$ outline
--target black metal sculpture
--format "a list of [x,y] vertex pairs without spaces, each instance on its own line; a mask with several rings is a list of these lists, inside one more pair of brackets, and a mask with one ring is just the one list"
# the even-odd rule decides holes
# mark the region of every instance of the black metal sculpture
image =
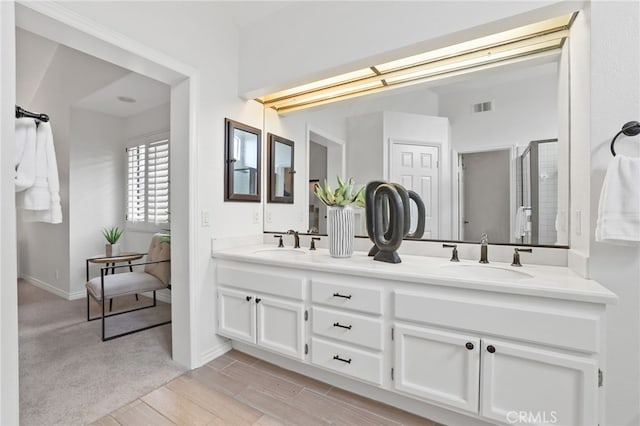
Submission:
[[[397,251],[401,244],[405,233],[405,210],[402,196],[396,185],[392,184],[382,184],[377,186],[373,194],[373,202],[371,211],[373,226],[373,239],[378,251],[374,256],[374,260],[392,263],[400,263],[401,261]],[[385,227],[383,211],[388,208],[388,226]]]
[[[412,233],[407,233],[404,238],[419,239],[424,235],[426,210],[424,203],[418,193],[417,193],[409,189],[408,194],[409,198],[414,201],[417,207],[417,223],[415,231]],[[410,207],[406,209],[409,213],[410,218]]]

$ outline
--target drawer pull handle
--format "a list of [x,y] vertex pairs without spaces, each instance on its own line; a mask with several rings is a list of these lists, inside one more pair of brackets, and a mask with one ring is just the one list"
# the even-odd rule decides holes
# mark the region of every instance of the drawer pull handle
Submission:
[[347,359],[342,358],[338,355],[334,355],[333,359],[336,360],[338,360],[346,363],[351,364],[352,359],[351,358]]
[[337,292],[332,295],[335,297],[339,297],[347,299],[351,299],[352,295],[343,295],[339,293],[338,294]]
[[252,297],[253,296],[246,296],[246,300],[249,301],[251,301]]
[[495,353],[496,350],[494,346],[492,345],[488,345],[487,347],[487,351],[490,353]]
[[338,327],[350,330],[352,329],[352,325],[343,325],[338,322],[336,322],[332,325],[335,327]]
[[465,346],[468,350],[473,350],[474,348],[474,344],[471,342],[467,342]]

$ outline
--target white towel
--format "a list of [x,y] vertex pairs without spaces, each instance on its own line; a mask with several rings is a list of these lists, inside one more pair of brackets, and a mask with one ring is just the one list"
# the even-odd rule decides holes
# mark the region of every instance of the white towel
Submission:
[[15,206],[23,210],[23,219],[30,222],[34,221],[52,223],[62,223],[62,215],[59,192],[59,182],[57,165],[51,128],[49,123],[41,122],[36,131],[36,158],[35,163],[36,169],[34,185],[22,192],[18,193]]
[[527,218],[526,211],[524,205],[517,208],[515,223],[514,237],[517,239],[525,236]]
[[640,243],[640,158],[632,158],[617,154],[608,166],[599,201],[595,235],[596,241],[622,245],[635,245]]
[[15,161],[15,191],[20,192],[32,186],[35,182],[36,170],[36,125],[34,119],[30,118],[18,118],[15,122],[16,154]]

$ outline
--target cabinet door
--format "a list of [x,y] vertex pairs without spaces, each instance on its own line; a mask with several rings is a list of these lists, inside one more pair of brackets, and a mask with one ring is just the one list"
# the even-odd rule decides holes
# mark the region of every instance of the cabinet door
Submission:
[[300,302],[291,302],[276,298],[260,296],[257,296],[257,341],[258,345],[286,355],[300,359],[304,359],[304,305]]
[[256,343],[256,335],[255,331],[256,313],[254,299],[253,295],[248,292],[244,292],[225,288],[218,288],[218,318],[219,322],[218,333],[227,337],[251,343]]
[[482,359],[481,416],[507,424],[597,425],[598,401],[597,365],[595,360],[491,339],[483,340]]
[[395,370],[394,385],[397,390],[428,400],[456,407],[477,414],[478,410],[479,366],[480,340],[476,337],[421,327],[416,327],[395,323],[394,328],[395,352]]

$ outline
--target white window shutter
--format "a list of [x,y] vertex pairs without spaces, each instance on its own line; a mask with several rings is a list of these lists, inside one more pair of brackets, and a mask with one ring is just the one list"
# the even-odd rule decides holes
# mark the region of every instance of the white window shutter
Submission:
[[169,222],[169,142],[168,138],[165,138],[127,148],[127,221],[133,223],[144,223],[152,225],[165,224]]

